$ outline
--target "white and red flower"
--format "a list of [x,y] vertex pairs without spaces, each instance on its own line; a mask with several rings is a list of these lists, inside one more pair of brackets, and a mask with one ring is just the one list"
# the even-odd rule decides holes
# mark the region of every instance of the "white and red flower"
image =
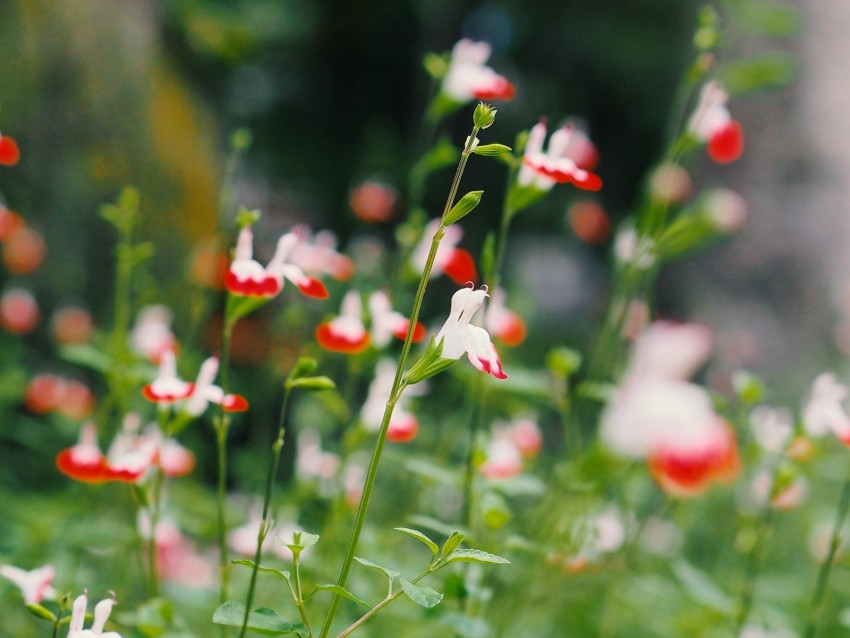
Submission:
[[492,291],[490,300],[487,305],[484,324],[490,334],[508,346],[518,346],[526,339],[526,328],[525,323],[519,314],[507,308],[505,304],[505,293],[503,289],[497,288]]
[[168,350],[161,353],[158,373],[154,381],[142,388],[142,395],[149,401],[163,405],[186,399],[194,392],[194,383],[184,381],[177,376],[176,363],[176,357],[173,350]]
[[306,275],[296,264],[286,263],[298,241],[298,234],[290,232],[284,235],[279,239],[274,255],[265,268],[253,258],[253,231],[249,226],[240,231],[235,252],[235,257],[225,277],[225,286],[232,293],[237,295],[268,298],[276,296],[283,288],[284,280],[288,280],[298,287],[304,295],[317,298],[327,298],[328,294],[326,287],[320,280]]
[[[459,224],[452,224],[444,229],[444,234],[437,251],[431,273],[432,278],[444,273],[454,282],[460,286],[477,280],[478,275],[474,260],[469,252],[457,247],[463,236],[463,230]],[[426,227],[421,240],[413,252],[411,259],[413,265],[420,273],[425,266],[430,249],[432,240],[440,225],[440,219],[433,219]]]
[[[340,314],[336,317],[319,325],[316,330],[317,341],[325,349],[335,352],[354,354],[364,351],[371,343],[378,348],[386,347],[394,336],[401,340],[405,339],[410,320],[392,309],[387,293],[378,290],[370,296],[368,303],[372,331],[367,330],[363,317],[363,309],[360,293],[352,290],[343,297]],[[412,341],[417,342],[424,338],[426,331],[423,325],[417,322]]]
[[699,142],[707,142],[707,153],[712,160],[718,163],[729,163],[739,159],[743,152],[744,145],[743,130],[740,124],[732,118],[726,105],[729,95],[718,81],[709,81],[702,87],[697,106],[688,123],[688,130]]
[[[380,359],[376,367],[374,378],[370,385],[366,400],[361,409],[360,417],[365,427],[372,432],[380,429],[387,401],[389,400],[396,372],[396,365],[391,359]],[[396,403],[387,431],[387,440],[392,442],[405,443],[412,441],[418,433],[419,423],[415,415],[407,411],[404,405],[409,397],[423,394],[425,389],[424,384],[418,384],[409,387]]]
[[133,350],[137,352],[155,364],[159,364],[163,354],[177,349],[177,340],[171,329],[172,319],[172,312],[164,305],[151,305],[143,308],[139,311],[136,321],[130,333],[130,343]]
[[485,329],[470,324],[471,320],[481,307],[487,295],[486,286],[479,289],[470,287],[461,289],[452,296],[450,315],[436,336],[436,342],[441,345],[441,358],[457,360],[465,353],[473,366],[477,369],[493,376],[498,379],[506,379],[497,351]]
[[209,357],[201,365],[192,393],[188,398],[184,407],[186,413],[192,416],[199,416],[205,411],[210,403],[218,405],[226,412],[242,412],[247,410],[249,406],[245,398],[237,394],[225,394],[222,388],[213,383],[218,372],[219,362],[218,357]]
[[1,565],[0,570],[0,575],[6,578],[19,588],[23,596],[25,604],[39,604],[45,599],[52,599],[58,594],[51,584],[56,573],[52,565],[47,565],[31,570],[26,570],[10,565]]
[[350,257],[337,251],[337,237],[330,230],[322,230],[313,235],[311,230],[305,226],[298,226],[296,230],[299,240],[293,248],[289,258],[290,263],[300,268],[308,275],[327,274],[339,281],[349,281],[354,274],[354,264]]
[[591,153],[588,149],[593,147],[586,135],[569,124],[562,127],[552,134],[546,151],[543,150],[547,129],[546,120],[542,120],[530,130],[525,150],[522,167],[519,172],[517,180],[520,186],[529,187],[544,191],[551,189],[557,183],[571,183],[584,190],[595,191],[601,188],[603,180],[591,170],[595,162],[595,150]]
[[465,102],[473,99],[482,100],[511,100],[515,95],[515,88],[511,82],[486,65],[491,53],[491,46],[485,42],[474,42],[468,39],[463,39],[454,45],[448,70],[442,81],[442,93],[455,102]]
[[73,604],[69,630],[67,638],[122,638],[117,632],[109,631],[104,632],[104,628],[113,607],[116,603],[114,596],[100,601],[95,607],[93,623],[89,629],[84,629],[87,601],[87,594],[82,594],[76,598]]
[[693,496],[703,491],[713,482],[725,483],[734,480],[740,469],[736,438],[730,426],[716,413],[706,390],[685,380],[703,363],[708,354],[712,336],[703,327],[687,325],[679,326],[664,322],[652,325],[637,339],[627,371],[613,398],[602,414],[600,437],[611,450],[624,457],[647,460],[653,477],[660,487],[672,495],[682,497]]

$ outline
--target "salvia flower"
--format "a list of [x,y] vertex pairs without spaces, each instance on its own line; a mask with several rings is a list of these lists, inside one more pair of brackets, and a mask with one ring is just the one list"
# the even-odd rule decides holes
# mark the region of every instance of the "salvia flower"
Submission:
[[837,381],[833,373],[823,373],[816,378],[814,382],[808,398],[803,408],[802,417],[804,428],[809,435],[817,437],[831,432],[846,445],[850,445],[850,417],[847,413],[844,403],[848,395],[847,387]]
[[337,237],[330,230],[322,230],[313,235],[310,229],[305,226],[298,226],[297,231],[299,240],[295,245],[290,255],[289,260],[292,264],[300,268],[308,275],[327,274],[339,281],[349,281],[354,274],[354,264],[350,257],[337,251]]
[[507,308],[505,304],[505,293],[503,289],[497,288],[492,291],[491,297],[486,309],[484,324],[489,333],[507,346],[518,346],[526,339],[526,328],[525,323],[519,314]]
[[90,629],[84,629],[85,618],[87,603],[87,594],[82,594],[76,598],[73,604],[71,620],[69,626],[68,638],[121,638],[119,633],[112,631],[104,631],[104,627],[111,613],[112,608],[116,603],[114,596],[100,601],[94,608],[94,619]]
[[[445,273],[455,284],[462,285],[477,280],[478,275],[474,260],[469,252],[457,246],[464,235],[460,225],[454,224],[444,228],[444,235],[439,245],[430,276],[433,278]],[[411,261],[416,270],[421,272],[427,261],[432,239],[440,226],[440,219],[433,219],[426,227],[422,238],[412,254]]]
[[[400,313],[393,310],[388,295],[383,291],[376,291],[369,297],[368,306],[371,323],[370,330],[367,329],[363,319],[363,306],[360,293],[352,290],[343,297],[340,314],[336,317],[319,325],[316,330],[316,339],[322,347],[331,351],[352,354],[360,353],[372,344],[377,348],[385,348],[394,336],[399,339],[405,340],[410,321]],[[417,342],[424,338],[427,329],[418,321],[414,331],[413,341]]]
[[[541,120],[530,130],[526,146],[522,167],[519,172],[517,181],[520,186],[531,187],[541,191],[548,191],[557,183],[571,183],[584,190],[595,191],[601,188],[603,180],[589,169],[595,161],[595,152],[591,155],[585,148],[590,143],[585,134],[575,129],[569,124],[558,129],[550,138],[548,148],[544,151],[544,143],[546,139],[547,127],[545,120]],[[575,140],[584,140],[580,144]]]
[[707,142],[707,153],[712,160],[718,163],[729,163],[738,159],[743,154],[743,130],[740,124],[732,118],[726,105],[729,95],[718,81],[709,81],[702,87],[697,106],[688,123],[688,130],[699,142]]
[[646,460],[653,478],[662,489],[674,496],[687,497],[703,492],[712,482],[729,482],[737,476],[740,466],[736,438],[730,426],[716,413],[706,390],[685,380],[705,361],[712,336],[699,326],[678,326],[664,322],[649,327],[637,340],[625,375],[612,400],[603,412],[600,429],[600,437],[611,450],[625,457]]
[[327,298],[328,293],[323,283],[316,278],[307,276],[296,264],[286,263],[298,241],[298,234],[289,232],[279,239],[275,252],[268,265],[264,267],[253,258],[253,230],[249,227],[245,227],[239,233],[234,258],[225,277],[225,287],[235,295],[266,298],[274,297],[282,290],[285,280],[291,281],[306,296],[318,298]]
[[55,574],[55,569],[49,564],[29,571],[10,565],[0,565],[0,575],[6,578],[19,588],[23,596],[25,604],[39,604],[45,599],[52,599],[58,594],[51,585]]
[[205,411],[210,403],[218,405],[226,412],[241,412],[248,410],[248,401],[239,394],[225,394],[222,388],[213,383],[218,372],[219,366],[219,361],[217,357],[210,357],[202,363],[191,394],[184,405],[184,409],[190,416],[199,416]]
[[[367,396],[360,413],[361,420],[366,428],[371,431],[376,431],[380,429],[386,404],[390,396],[396,371],[396,365],[392,360],[385,358],[379,361],[376,367],[374,378],[370,385]],[[388,441],[399,443],[406,443],[412,441],[417,435],[419,428],[418,420],[415,415],[405,409],[405,404],[409,397],[422,394],[425,388],[423,383],[409,387],[407,391],[400,396],[396,404],[388,427],[387,436]]]
[[486,287],[475,289],[471,287],[459,289],[452,297],[450,315],[436,336],[436,342],[441,345],[441,359],[457,360],[465,353],[471,364],[477,369],[492,375],[498,379],[506,379],[499,356],[486,330],[469,323],[481,307],[487,295]]
[[133,350],[137,352],[155,364],[159,364],[161,358],[164,353],[175,350],[177,346],[177,340],[171,328],[173,316],[170,309],[162,305],[151,305],[143,308],[139,311],[136,321],[130,333],[130,343]]
[[474,42],[468,39],[463,39],[454,45],[448,70],[442,82],[442,93],[455,102],[466,102],[473,99],[482,100],[511,100],[515,94],[515,88],[511,82],[486,65],[491,53],[491,46],[485,42]]
[[142,395],[151,402],[162,404],[168,404],[188,398],[194,392],[194,383],[181,380],[177,375],[175,354],[173,350],[167,350],[161,354],[158,374],[154,381],[142,388]]

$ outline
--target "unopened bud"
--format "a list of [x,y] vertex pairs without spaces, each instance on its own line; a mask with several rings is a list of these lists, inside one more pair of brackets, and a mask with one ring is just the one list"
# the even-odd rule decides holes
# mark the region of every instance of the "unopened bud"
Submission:
[[493,124],[497,111],[494,107],[481,102],[476,107],[473,116],[475,126],[480,129],[485,129]]

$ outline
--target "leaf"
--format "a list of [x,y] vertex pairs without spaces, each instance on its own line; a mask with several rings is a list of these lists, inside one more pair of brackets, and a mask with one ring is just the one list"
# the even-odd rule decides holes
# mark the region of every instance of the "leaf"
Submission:
[[312,357],[303,356],[299,358],[289,375],[289,380],[295,380],[310,374],[315,371],[318,366],[318,361]]
[[512,152],[511,148],[502,144],[494,143],[492,144],[480,145],[473,150],[474,154],[485,156],[496,156]]
[[672,563],[673,572],[689,597],[703,606],[717,611],[725,615],[731,615],[735,609],[735,603],[729,595],[705,573],[683,560]]
[[[293,634],[306,632],[306,627],[301,623],[290,623],[279,616],[274,610],[266,608],[260,608],[249,613],[247,627],[252,630],[265,635],[272,635]],[[241,627],[244,621],[245,607],[241,602],[231,600],[222,604],[214,613],[213,620],[214,624],[237,627]]]
[[400,575],[397,571],[381,566],[366,559],[354,557],[354,561],[355,560],[362,565],[375,569],[384,573],[391,580]]
[[58,620],[55,614],[45,607],[36,603],[29,603],[25,605],[29,612],[38,617],[54,623]]
[[[290,571],[281,570],[260,566],[256,568],[260,572],[269,573],[277,576],[287,581],[288,582],[291,577]],[[236,565],[242,565],[252,568],[256,567],[253,561],[246,559],[235,559],[230,562]]]
[[341,586],[333,584],[328,584],[324,585],[317,585],[312,593],[306,597],[309,598],[318,591],[329,591],[335,594],[353,601],[367,608],[371,607],[370,605]]
[[107,372],[114,364],[112,357],[93,346],[88,344],[70,344],[61,346],[59,353],[60,357],[70,362],[87,367],[100,372]]
[[445,226],[455,223],[467,215],[479,205],[483,193],[482,189],[477,191],[471,191],[464,195],[451,209],[444,218],[443,222]]
[[463,548],[454,550],[449,556],[446,563],[463,562],[469,562],[483,564],[510,564],[510,561],[500,556],[480,550]]
[[721,79],[726,89],[731,93],[740,93],[766,87],[781,87],[789,85],[797,75],[796,64],[791,56],[783,53],[773,52],[761,56],[737,61],[729,64],[722,74]]
[[440,555],[441,559],[445,559],[464,541],[464,535],[457,531],[454,531],[446,540],[442,548]]
[[308,391],[323,391],[336,389],[336,385],[333,380],[326,376],[314,376],[312,377],[302,377],[295,379],[289,379],[285,382],[285,386],[289,389],[293,388],[297,388]]
[[421,180],[431,173],[451,165],[455,164],[458,160],[460,152],[446,137],[439,139],[423,156],[416,164],[412,170]]
[[394,529],[420,541],[427,546],[431,551],[433,556],[436,556],[439,550],[439,546],[425,534],[417,530],[403,527],[398,527]]
[[433,608],[443,600],[443,594],[425,586],[416,585],[401,577],[399,581],[402,589],[407,597],[417,604],[427,609]]

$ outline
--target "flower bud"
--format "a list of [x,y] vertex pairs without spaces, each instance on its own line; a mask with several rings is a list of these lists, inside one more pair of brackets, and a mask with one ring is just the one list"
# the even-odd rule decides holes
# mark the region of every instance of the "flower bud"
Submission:
[[493,124],[497,111],[495,108],[482,102],[479,102],[474,111],[473,118],[475,126],[479,129],[485,129]]

